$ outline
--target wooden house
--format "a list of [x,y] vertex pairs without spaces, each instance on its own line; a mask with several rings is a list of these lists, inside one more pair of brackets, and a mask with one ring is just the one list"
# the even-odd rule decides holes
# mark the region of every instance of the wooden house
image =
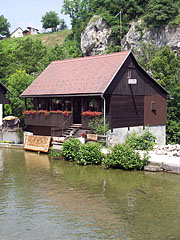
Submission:
[[[56,61],[52,62],[20,96],[33,99],[34,111],[29,111],[25,112],[25,124],[28,130],[37,135],[52,135],[59,136],[62,129],[66,129],[73,124],[78,124],[83,129],[87,129],[89,120],[91,119],[93,114],[101,113],[109,123],[110,127],[109,134],[112,138],[113,134],[118,139],[122,134],[121,130],[126,129],[126,132],[135,127],[139,127],[143,128],[146,126],[152,127],[155,133],[159,134],[159,138],[165,139],[166,113],[166,99],[168,92],[153,79],[137,62],[132,52],[127,51],[117,53],[88,57]],[[91,114],[85,113],[87,110]]]
[[10,101],[6,96],[6,95],[9,90],[0,82],[0,125],[2,125],[3,113],[3,108],[4,104],[8,104],[12,103]]

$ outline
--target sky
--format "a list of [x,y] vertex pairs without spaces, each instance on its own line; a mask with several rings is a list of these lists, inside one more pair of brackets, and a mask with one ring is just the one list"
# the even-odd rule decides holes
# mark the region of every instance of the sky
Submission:
[[68,16],[69,15],[65,15],[61,14],[61,10],[63,2],[63,0],[28,0],[30,1],[24,0],[0,0],[0,15],[4,15],[4,17],[9,20],[8,21],[11,25],[10,32],[13,32],[16,28],[20,27],[24,30],[28,27],[33,27],[37,29],[41,32],[43,31],[42,26],[41,19],[44,14],[45,16],[45,13],[50,11],[54,11],[58,14],[61,19],[64,19],[69,28],[71,28],[70,20]]

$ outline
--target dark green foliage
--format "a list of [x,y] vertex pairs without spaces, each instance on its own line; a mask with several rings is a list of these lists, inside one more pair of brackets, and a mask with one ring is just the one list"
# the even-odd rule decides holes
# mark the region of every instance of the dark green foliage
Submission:
[[49,153],[51,157],[57,158],[62,156],[61,152],[56,151],[56,150],[51,147],[49,149]]
[[107,155],[104,161],[105,167],[108,168],[121,168],[126,170],[130,169],[134,169],[141,170],[148,162],[148,156],[144,156],[144,158],[142,159],[140,158],[140,154],[130,147],[129,145],[125,144],[120,145],[116,144],[112,150],[112,152]]
[[180,88],[179,84],[178,86],[175,85],[173,89],[171,87],[171,97],[167,102],[168,107],[167,110],[167,125],[166,129],[167,137],[167,143],[170,144],[180,144]]
[[180,65],[180,56],[175,54],[170,48],[166,46],[167,47],[163,47],[161,50],[157,51],[153,58],[150,60],[149,65],[150,70],[151,68],[152,75],[159,83],[169,91],[171,91],[171,89],[180,84],[180,77],[179,73]]
[[2,37],[7,36],[5,37],[9,36],[10,32],[9,33],[9,29],[11,26],[7,19],[2,15],[0,15],[0,36],[4,36]]
[[60,19],[59,30],[61,31],[67,29],[68,29],[67,25],[64,20],[65,19]]
[[17,66],[18,67],[25,70],[26,72],[26,73],[30,74],[38,71],[37,64],[47,53],[47,50],[40,40],[35,40],[34,42],[31,38],[27,37],[27,38],[18,39],[17,42],[17,47],[15,53],[14,51],[15,57],[15,59]]
[[150,0],[148,3],[145,17],[144,19],[148,27],[153,28],[157,28],[162,26],[166,24],[173,19],[178,15],[178,1],[170,0]]
[[106,133],[109,129],[109,125],[107,122],[104,127],[104,118],[102,117],[94,117],[91,121],[90,119],[88,126],[90,127],[94,134],[102,135]]
[[154,135],[147,129],[146,129],[142,132],[133,132],[132,134],[128,134],[126,138],[125,143],[131,147],[132,149],[141,150],[152,150],[155,143],[155,139],[156,139]]
[[72,138],[69,139],[63,143],[62,152],[61,150],[62,156],[64,156],[66,160],[73,161],[74,161],[77,155],[78,150],[79,151],[81,144],[81,143],[78,139]]
[[42,15],[42,19],[41,21],[43,25],[42,27],[45,29],[51,28],[52,32],[57,31],[57,27],[60,23],[60,20],[57,13],[54,11],[49,11],[51,12],[46,12],[46,13],[43,17]]
[[21,93],[31,84],[34,79],[35,78],[27,74],[26,73],[24,70],[16,70],[16,72],[10,76],[7,80],[8,84],[8,88],[12,93],[13,94],[9,94],[9,98],[13,107],[13,109],[11,110],[9,104],[6,113],[8,115],[10,115],[12,111],[12,114],[20,118],[22,126],[23,124],[23,117],[22,112],[25,108],[25,103],[23,98],[20,98]]
[[96,165],[101,163],[103,156],[103,154],[101,152],[101,145],[98,143],[89,143],[91,142],[81,145],[81,146],[78,152],[77,151],[76,159],[75,159],[77,163],[81,165],[85,165],[96,164]]
[[43,56],[37,64],[38,73],[41,73],[52,61],[61,60],[65,58],[66,54],[66,50],[64,46],[62,45],[57,44],[52,47],[53,48],[47,49],[47,54]]

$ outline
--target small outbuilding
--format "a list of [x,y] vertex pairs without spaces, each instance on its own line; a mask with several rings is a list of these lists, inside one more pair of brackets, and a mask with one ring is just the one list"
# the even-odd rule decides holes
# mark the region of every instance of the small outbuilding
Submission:
[[20,96],[27,98],[32,98],[34,107],[31,111],[24,111],[25,115],[25,124],[27,129],[37,135],[45,135],[60,136],[63,129],[67,129],[74,124],[78,124],[82,129],[88,129],[88,121],[96,115],[102,114],[109,123],[110,127],[109,135],[113,142],[122,142],[125,135],[134,129],[143,129],[148,126],[151,131],[157,136],[157,143],[165,144],[166,120],[166,98],[169,93],[143,69],[138,63],[135,57],[131,51],[125,51],[116,53],[72,59],[56,61],[52,62],[34,81]]

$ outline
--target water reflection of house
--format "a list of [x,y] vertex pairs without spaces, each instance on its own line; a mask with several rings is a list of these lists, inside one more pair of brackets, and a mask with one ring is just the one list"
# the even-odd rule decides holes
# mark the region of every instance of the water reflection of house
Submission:
[[[144,71],[137,62],[132,52],[120,52],[111,54],[73,59],[52,62],[28,88],[20,95],[26,98],[33,98],[34,104],[34,111],[47,110],[52,112],[48,114],[41,114],[28,113],[25,117],[25,123],[28,130],[38,135],[60,135],[62,127],[67,128],[73,124],[78,124],[83,129],[88,128],[88,122],[90,117],[81,115],[82,113],[89,110],[92,112],[96,111],[101,112],[110,125],[110,135],[118,137],[126,133],[133,128],[139,127],[143,128],[148,125],[153,132],[158,136],[159,142],[164,143],[165,139],[166,113],[166,103],[167,91],[161,86]],[[72,111],[69,117],[61,113],[57,114],[56,110],[67,111]]]

